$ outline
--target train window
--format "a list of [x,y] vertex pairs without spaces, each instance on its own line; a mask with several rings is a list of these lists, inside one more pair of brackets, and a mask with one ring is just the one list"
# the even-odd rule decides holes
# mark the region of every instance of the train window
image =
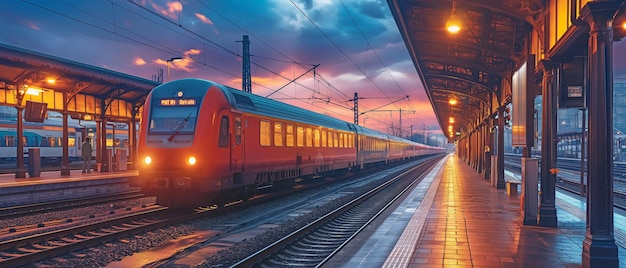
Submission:
[[5,136],[5,143],[7,147],[11,147],[16,146],[15,141],[15,136]]
[[220,122],[220,127],[218,141],[218,147],[225,148],[229,147],[228,146],[228,141],[229,137],[228,133],[229,127],[229,119],[227,116],[223,116]]
[[323,130],[321,132],[321,147],[327,147],[327,131]]
[[68,147],[74,147],[75,145],[75,138],[73,137],[68,137]]
[[304,145],[304,128],[302,127],[297,127],[297,146],[299,147],[303,147]]
[[50,147],[54,147],[58,146],[56,144],[56,139],[53,137],[46,137],[48,138],[48,142]]
[[274,145],[277,146],[283,146],[283,124],[278,122],[277,121],[274,125]]
[[127,139],[123,139],[123,146],[124,148],[128,148],[129,146],[129,140]]
[[238,117],[235,117],[235,144],[237,145],[241,144],[242,128],[242,124],[241,120],[242,120],[240,116],[236,116]]
[[333,147],[339,147],[338,137],[338,133],[333,133],[333,145],[334,143]]
[[286,145],[289,147],[293,147],[294,145],[294,130],[293,125],[286,125]]
[[345,134],[341,133],[339,135],[339,147],[342,148],[344,147],[344,135]]
[[311,128],[306,128],[306,147],[313,147],[313,133]]
[[108,147],[112,147],[113,145],[113,140],[109,138],[107,138],[106,141],[106,146]]
[[268,121],[263,120],[261,121],[260,122],[260,145],[263,146],[270,146],[271,144],[270,142],[271,140],[270,134],[271,136],[270,122]]
[[345,135],[347,136],[347,142],[346,144],[348,148],[352,148],[353,146],[352,137],[353,136],[349,134]]
[[195,129],[198,110],[198,106],[188,105],[183,106],[179,105],[175,106],[167,106],[155,105],[151,108],[148,132],[160,132],[170,134],[176,129],[178,129],[179,134],[188,133],[192,133]]
[[314,146],[316,147],[320,147],[320,131],[319,129],[315,129],[314,132]]
[[349,136],[346,132],[346,134],[344,134],[344,146],[345,148],[349,148],[350,147],[349,144]]
[[333,144],[333,136],[332,131],[328,131],[328,147],[334,147]]
[[23,146],[28,146],[28,137],[24,136],[22,137],[23,141]]

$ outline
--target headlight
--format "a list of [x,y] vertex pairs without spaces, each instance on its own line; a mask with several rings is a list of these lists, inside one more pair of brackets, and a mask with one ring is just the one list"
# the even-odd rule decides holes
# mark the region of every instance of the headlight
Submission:
[[152,160],[150,156],[146,156],[144,159],[144,163],[148,165],[151,164]]
[[192,156],[187,159],[187,164],[191,165],[195,165],[197,163],[197,159],[194,157]]

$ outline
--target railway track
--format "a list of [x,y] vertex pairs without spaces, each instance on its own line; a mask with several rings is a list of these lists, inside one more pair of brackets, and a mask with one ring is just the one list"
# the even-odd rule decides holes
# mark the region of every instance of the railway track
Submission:
[[14,229],[0,235],[0,266],[7,267],[14,267],[26,265],[54,256],[128,236],[170,224],[174,221],[179,221],[181,217],[172,217],[165,206],[151,206],[138,209],[125,214],[112,216],[110,212],[99,215],[90,215],[80,219],[76,219],[48,226],[41,224],[34,226],[25,226],[19,229]]
[[[319,185],[309,184],[305,187],[299,187],[286,191],[277,192],[256,197],[246,202],[236,202],[223,207],[209,206],[188,211],[175,213],[164,207],[159,206],[124,208],[104,212],[99,215],[86,215],[82,218],[62,219],[30,226],[20,226],[12,229],[0,229],[0,267],[13,267],[27,265],[36,265],[50,261],[50,257],[56,256],[116,241],[131,239],[135,235],[184,222],[189,222],[196,219],[226,212],[231,210],[236,211],[246,207],[266,203],[285,194],[324,186],[328,187],[327,182]],[[248,228],[255,223],[242,224],[241,229]],[[344,181],[345,177],[339,180],[329,179],[337,182]],[[234,230],[224,230],[225,235]],[[347,180],[352,183],[356,182]]]
[[319,266],[326,262],[344,246],[350,242],[355,236],[411,188],[421,181],[426,171],[440,158],[437,158],[414,168],[401,174],[358,197],[283,238],[244,259],[231,267],[288,267],[292,266],[305,267],[314,267]]
[[117,201],[133,199],[144,197],[145,195],[139,192],[141,190],[130,190],[130,191],[118,193],[100,195],[83,198],[70,199],[66,200],[40,203],[0,208],[0,221],[11,218],[20,217],[58,210],[74,208],[89,205],[89,206]]

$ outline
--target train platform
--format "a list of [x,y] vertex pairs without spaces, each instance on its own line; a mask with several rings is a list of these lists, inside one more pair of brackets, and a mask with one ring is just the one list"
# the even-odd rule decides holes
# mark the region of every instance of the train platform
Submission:
[[41,172],[39,177],[15,178],[15,173],[7,174],[0,174],[0,208],[33,204],[38,203],[58,201],[88,197],[93,196],[104,195],[132,190],[133,188],[129,186],[129,179],[139,174],[136,170],[105,172],[100,172],[82,173],[81,170],[71,170],[69,176],[62,176],[60,171],[53,171]]
[[[519,195],[508,195],[504,189],[496,189],[484,178],[455,155],[449,155],[425,178],[393,212],[381,218],[379,224],[373,224],[356,238],[354,243],[347,246],[336,256],[326,263],[324,267],[582,267],[582,246],[586,229],[585,198],[557,190],[556,199],[558,228],[522,225]],[[620,267],[626,267],[626,219],[623,211],[615,210],[615,237],[619,250]]]

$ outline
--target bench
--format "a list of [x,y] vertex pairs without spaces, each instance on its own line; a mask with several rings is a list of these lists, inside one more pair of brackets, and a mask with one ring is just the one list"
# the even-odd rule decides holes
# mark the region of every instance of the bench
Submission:
[[511,172],[505,171],[506,192],[508,196],[509,195],[512,196],[516,196],[518,193],[518,187],[521,183],[521,176],[517,174],[515,174]]

